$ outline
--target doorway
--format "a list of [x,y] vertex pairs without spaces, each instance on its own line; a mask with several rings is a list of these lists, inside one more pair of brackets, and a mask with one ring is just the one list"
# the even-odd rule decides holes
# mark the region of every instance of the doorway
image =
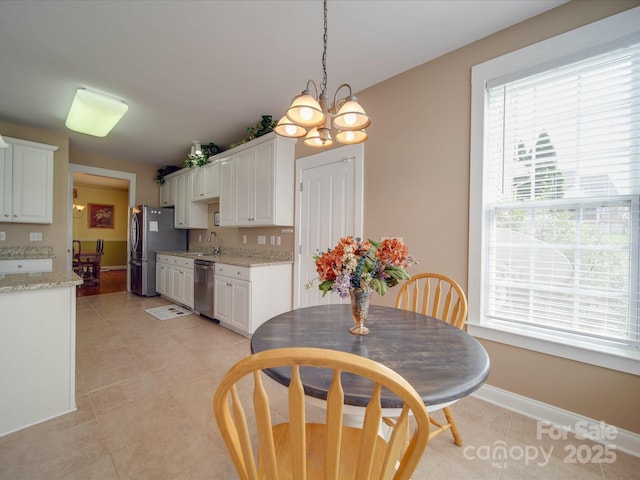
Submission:
[[[126,212],[121,212],[127,217],[127,223],[126,228],[128,231],[128,213],[131,207],[135,206],[136,175],[132,173],[74,164],[69,164],[69,194],[68,215],[70,220],[68,223],[68,229],[67,268],[71,269],[72,263],[73,221],[74,211],[73,206],[74,176],[81,175],[84,180],[90,180],[93,184],[112,185],[117,184],[122,185],[127,184],[128,195]],[[129,258],[129,235],[125,233],[126,240],[127,266]],[[126,273],[126,284],[128,290],[129,280],[129,274],[127,268]]]
[[315,281],[311,289],[304,286],[317,277],[313,256],[334,246],[341,237],[350,235],[362,237],[363,227],[363,184],[364,146],[360,144],[346,146],[298,159],[296,165],[296,183],[299,187],[296,199],[296,246],[294,256],[294,309],[325,303],[340,303],[340,296],[328,295],[323,298]]

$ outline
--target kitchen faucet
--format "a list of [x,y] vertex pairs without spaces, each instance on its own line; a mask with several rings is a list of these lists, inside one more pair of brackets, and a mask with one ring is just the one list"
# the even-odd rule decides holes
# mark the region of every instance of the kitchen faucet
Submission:
[[211,236],[212,234],[215,235],[215,239],[214,254],[216,255],[221,253],[220,250],[220,248],[218,242],[218,236],[216,232],[214,231],[210,231],[207,240],[209,242],[211,242]]

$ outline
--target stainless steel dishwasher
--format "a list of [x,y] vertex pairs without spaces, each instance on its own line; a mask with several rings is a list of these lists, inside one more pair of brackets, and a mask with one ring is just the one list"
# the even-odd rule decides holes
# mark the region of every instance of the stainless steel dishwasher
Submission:
[[194,312],[214,320],[214,285],[215,263],[207,260],[196,259],[194,262]]

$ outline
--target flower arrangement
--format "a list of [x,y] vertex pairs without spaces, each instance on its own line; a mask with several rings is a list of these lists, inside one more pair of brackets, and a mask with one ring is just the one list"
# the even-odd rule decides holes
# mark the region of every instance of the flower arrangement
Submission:
[[[385,239],[379,242],[371,240],[363,241],[359,238],[349,236],[341,238],[334,248],[314,257],[319,282],[319,288],[325,296],[327,292],[336,292],[342,297],[348,297],[351,289],[360,289],[366,291],[374,291],[381,295],[385,294],[389,288],[397,285],[400,280],[411,278],[405,269],[418,262],[409,254],[407,246],[401,241],[395,238]],[[309,289],[313,281],[306,285]]]

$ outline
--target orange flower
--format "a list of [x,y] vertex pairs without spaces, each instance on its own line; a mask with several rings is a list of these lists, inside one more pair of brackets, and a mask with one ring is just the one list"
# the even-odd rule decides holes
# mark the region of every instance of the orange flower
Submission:
[[408,248],[404,243],[395,238],[382,240],[380,247],[376,250],[376,255],[382,263],[405,268],[408,266],[407,260],[408,258]]
[[333,252],[327,252],[321,255],[315,262],[317,273],[322,280],[334,280],[340,272],[342,268],[342,255],[337,255]]

